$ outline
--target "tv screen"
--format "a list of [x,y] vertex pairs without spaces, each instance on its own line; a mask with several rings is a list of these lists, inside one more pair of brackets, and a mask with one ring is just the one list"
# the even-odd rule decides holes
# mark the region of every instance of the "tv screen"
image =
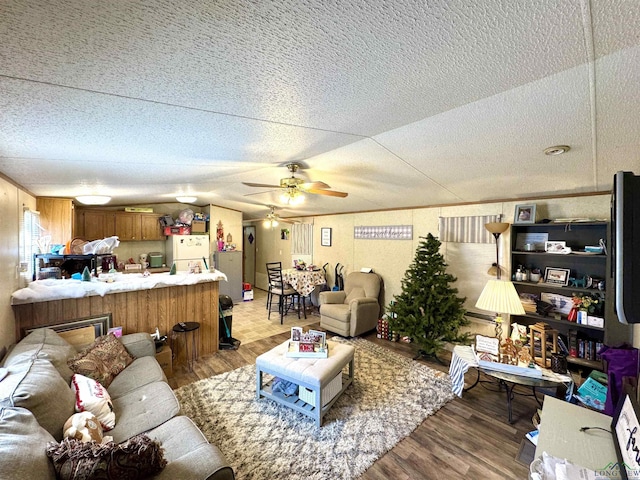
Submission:
[[611,212],[612,230],[612,276],[615,286],[615,308],[619,321],[626,324],[640,323],[640,181],[640,177],[630,172],[619,171],[614,176],[614,185],[612,195]]

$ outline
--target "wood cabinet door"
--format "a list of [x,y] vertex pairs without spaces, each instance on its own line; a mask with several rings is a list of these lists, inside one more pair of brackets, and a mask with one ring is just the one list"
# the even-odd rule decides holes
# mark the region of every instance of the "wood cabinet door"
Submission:
[[140,214],[124,212],[117,212],[115,215],[115,233],[119,238],[120,241],[141,240],[141,225]]
[[164,240],[163,230],[160,225],[159,220],[161,216],[157,214],[141,214],[140,216],[141,234],[142,240]]
[[40,224],[45,229],[46,233],[51,235],[50,245],[59,244],[63,244],[72,239],[73,211],[73,206],[72,199],[60,198],[38,197],[36,200],[36,207],[40,214]]
[[101,239],[115,235],[115,217],[114,212],[93,210],[84,210],[82,215],[83,219],[84,240],[91,241]]

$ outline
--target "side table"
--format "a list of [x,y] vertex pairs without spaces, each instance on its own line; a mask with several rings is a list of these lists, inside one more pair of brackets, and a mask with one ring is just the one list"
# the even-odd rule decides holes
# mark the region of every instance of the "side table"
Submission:
[[[193,365],[198,357],[198,351],[197,347],[198,343],[198,335],[200,326],[200,322],[185,322],[184,327],[179,324],[174,325],[172,330],[177,334],[183,334],[185,347],[185,355],[189,371],[193,371]],[[190,350],[189,346],[189,335],[192,345]],[[178,350],[174,349],[176,352],[176,358],[178,358]]]

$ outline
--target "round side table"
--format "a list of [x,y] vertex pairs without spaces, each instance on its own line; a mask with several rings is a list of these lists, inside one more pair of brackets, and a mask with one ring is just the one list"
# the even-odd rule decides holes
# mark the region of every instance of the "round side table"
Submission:
[[[198,343],[197,339],[200,326],[200,323],[196,322],[185,322],[184,327],[179,324],[174,325],[172,330],[177,334],[183,334],[185,347],[185,355],[189,371],[193,371],[193,365],[198,357],[198,351],[197,347]],[[191,340],[191,350],[189,347],[189,340]],[[176,348],[176,359],[178,356],[178,352]]]

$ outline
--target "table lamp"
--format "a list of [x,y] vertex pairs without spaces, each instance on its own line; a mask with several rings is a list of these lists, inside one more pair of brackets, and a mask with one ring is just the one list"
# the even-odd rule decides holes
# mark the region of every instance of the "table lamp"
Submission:
[[485,286],[475,306],[480,309],[496,312],[495,323],[495,335],[498,339],[502,337],[502,314],[513,314],[524,315],[525,312],[517,292],[512,282],[501,279],[501,268],[499,264],[499,247],[498,240],[501,234],[509,228],[509,223],[501,222],[492,222],[485,224],[485,228],[492,234],[496,240],[496,280],[489,280]]
[[488,280],[475,306],[480,309],[496,312],[495,323],[495,336],[500,339],[502,335],[502,314],[509,314],[524,315],[525,312],[517,292],[512,282],[503,280]]

